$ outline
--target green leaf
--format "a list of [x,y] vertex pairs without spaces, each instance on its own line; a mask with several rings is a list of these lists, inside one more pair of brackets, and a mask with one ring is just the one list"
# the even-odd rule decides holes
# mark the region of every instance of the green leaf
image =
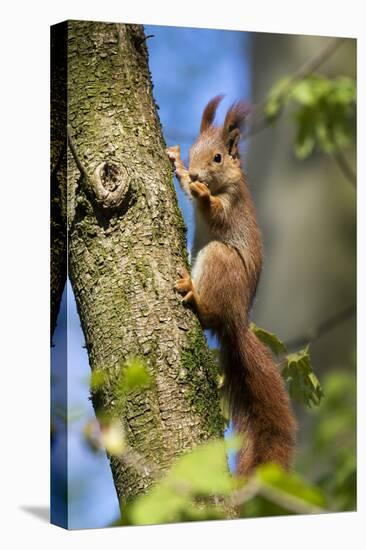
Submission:
[[315,144],[315,140],[310,136],[304,136],[301,140],[297,138],[294,149],[296,157],[300,159],[300,160],[304,160],[306,158],[313,152]]
[[298,476],[294,474],[286,472],[277,465],[273,464],[267,464],[258,467],[253,478],[249,479],[248,486],[251,490],[251,498],[245,501],[242,506],[240,512],[240,517],[259,517],[279,515],[287,515],[320,512],[324,511],[325,500],[325,496],[319,489],[309,485]]
[[226,451],[228,448],[238,450],[238,439],[233,437],[230,441],[219,440],[211,441],[199,446],[193,451],[181,457],[172,468],[169,477],[171,483],[188,487],[196,494],[209,496],[215,494],[225,495],[229,493],[233,487],[233,479],[228,470]]
[[314,115],[312,109],[303,109],[296,112],[294,116],[297,127],[297,132],[295,142],[295,153],[298,158],[303,159],[307,158],[312,152],[315,146],[315,139],[313,133],[313,125]]
[[334,85],[331,91],[331,96],[329,100],[335,103],[340,103],[346,105],[356,102],[356,80],[348,77],[341,76],[334,80]]
[[146,366],[144,361],[138,357],[134,357],[127,360],[123,368],[120,380],[120,391],[127,393],[139,388],[147,388],[151,386],[151,377],[147,370]]
[[325,500],[324,496],[320,490],[307,484],[296,474],[286,472],[276,464],[268,464],[258,467],[256,474],[257,477],[263,485],[275,488],[289,495],[291,495],[305,502],[321,508],[325,506]]
[[260,341],[270,348],[272,352],[278,356],[279,355],[287,352],[286,346],[284,344],[275,334],[258,327],[254,323],[250,323],[250,328],[254,333]]
[[272,89],[265,107],[265,115],[269,121],[273,122],[278,116],[283,108],[290,104],[294,106],[294,116],[297,132],[294,149],[296,156],[301,159],[305,159],[316,150],[329,154],[333,154],[353,143],[355,139],[356,97],[356,80],[348,77],[341,77],[330,79],[323,76],[313,74],[305,78],[292,82],[288,79],[282,79],[275,84]]
[[174,487],[164,481],[153,487],[146,495],[142,495],[131,504],[125,505],[122,517],[122,523],[129,525],[147,525],[189,521],[199,521],[221,519],[226,519],[225,512],[222,506],[207,503],[203,504],[195,500],[192,494],[186,493],[178,487]]
[[298,103],[309,106],[314,104],[316,100],[316,96],[313,88],[310,84],[310,80],[303,80],[294,84],[293,88],[291,92],[291,98],[297,101]]
[[224,516],[223,510],[217,506],[202,504],[199,499],[228,496],[234,488],[235,482],[228,470],[226,452],[230,449],[239,449],[241,438],[232,437],[227,440],[217,440],[204,443],[192,451],[182,456],[177,460],[163,480],[152,488],[149,493],[140,497],[128,507],[126,521],[136,525],[164,523],[191,520],[216,519]]
[[312,411],[312,425],[311,436],[305,449],[297,458],[298,466],[307,476],[311,476],[319,487],[325,492],[329,503],[328,507],[333,511],[355,510],[357,506],[356,498],[357,494],[356,485],[357,478],[356,449],[356,375],[348,363],[345,368],[324,374],[324,398],[322,406]]
[[92,392],[94,392],[102,388],[107,381],[107,374],[105,370],[101,369],[96,369],[91,373],[90,382],[90,387]]
[[281,111],[284,107],[287,99],[286,92],[288,88],[289,82],[289,78],[285,78],[278,81],[272,88],[270,92],[264,108],[264,113],[266,117],[270,122],[274,122],[279,115]]
[[313,371],[308,346],[298,352],[287,355],[286,360],[286,364],[282,370],[282,374],[288,385],[291,397],[305,404],[310,407],[313,405],[319,405],[323,396],[323,391],[319,382],[319,381]]
[[[286,356],[286,364],[282,371],[282,374],[288,384],[291,397],[309,406],[314,405],[319,405],[323,394],[321,386],[314,372],[311,363],[308,347],[298,352],[290,354]],[[261,342],[270,348],[272,352],[278,356],[287,352],[286,346],[276,335],[256,326],[254,323],[250,323],[250,328]]]
[[181,491],[175,489],[168,483],[162,482],[150,490],[147,494],[140,497],[123,512],[128,516],[128,523],[135,525],[159,524],[179,521],[184,510],[189,509],[192,505],[190,495]]

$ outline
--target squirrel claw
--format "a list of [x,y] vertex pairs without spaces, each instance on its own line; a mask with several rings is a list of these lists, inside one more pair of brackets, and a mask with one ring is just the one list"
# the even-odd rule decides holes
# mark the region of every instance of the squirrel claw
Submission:
[[210,191],[206,184],[200,182],[198,183],[191,183],[189,187],[192,195],[196,198],[201,199],[209,199],[210,195]]
[[180,146],[174,146],[166,148],[166,152],[169,159],[172,163],[173,165],[178,158],[179,158],[180,154]]
[[194,302],[194,295],[193,290],[191,290],[182,298],[181,302],[184,304],[189,304]]
[[192,290],[192,283],[190,278],[184,278],[176,281],[174,285],[175,290],[176,290],[181,294],[187,293],[188,291]]
[[185,293],[193,292],[193,283],[191,278],[187,271],[184,268],[180,268],[178,271],[181,278],[176,281],[174,285],[175,290],[176,290],[181,294],[187,294]]

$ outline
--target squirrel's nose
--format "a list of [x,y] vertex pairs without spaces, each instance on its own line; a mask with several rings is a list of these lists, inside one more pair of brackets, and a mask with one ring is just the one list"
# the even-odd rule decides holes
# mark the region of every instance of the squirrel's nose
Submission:
[[189,175],[189,176],[192,182],[197,181],[199,174],[196,172],[191,172],[190,170]]

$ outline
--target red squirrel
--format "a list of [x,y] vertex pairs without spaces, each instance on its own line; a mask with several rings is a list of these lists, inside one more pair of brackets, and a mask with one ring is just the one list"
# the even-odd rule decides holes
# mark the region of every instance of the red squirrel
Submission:
[[249,316],[261,271],[262,261],[262,245],[253,202],[242,167],[239,152],[239,143],[248,109],[245,103],[239,101],[233,104],[226,115],[223,127],[217,127],[213,125],[217,107],[224,96],[217,96],[208,103],[203,112],[199,135],[189,152],[189,170],[186,169],[181,159],[179,146],[167,148],[167,153],[182,188],[189,197],[194,199],[196,217],[193,256],[192,277],[185,269],[179,272],[180,278],[175,284],[176,290],[184,296],[182,302],[193,307],[204,329],[212,329],[220,341],[220,361],[225,377],[224,386],[235,431],[244,435],[245,444],[238,455],[237,470],[238,475],[249,475],[257,465],[273,461],[286,469],[290,468],[295,445],[296,424],[282,377],[268,350],[249,328]]

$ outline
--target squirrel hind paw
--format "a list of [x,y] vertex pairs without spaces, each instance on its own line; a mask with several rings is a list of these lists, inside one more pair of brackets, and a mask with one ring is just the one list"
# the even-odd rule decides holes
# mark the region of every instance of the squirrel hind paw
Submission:
[[193,290],[191,290],[181,299],[182,304],[188,305],[194,305],[195,303],[195,298]]
[[180,294],[184,294],[193,291],[193,285],[191,280],[190,277],[188,278],[184,278],[180,279],[175,282],[174,287]]
[[182,278],[188,278],[189,276],[189,274],[186,268],[184,267],[179,267],[177,270],[177,274]]

